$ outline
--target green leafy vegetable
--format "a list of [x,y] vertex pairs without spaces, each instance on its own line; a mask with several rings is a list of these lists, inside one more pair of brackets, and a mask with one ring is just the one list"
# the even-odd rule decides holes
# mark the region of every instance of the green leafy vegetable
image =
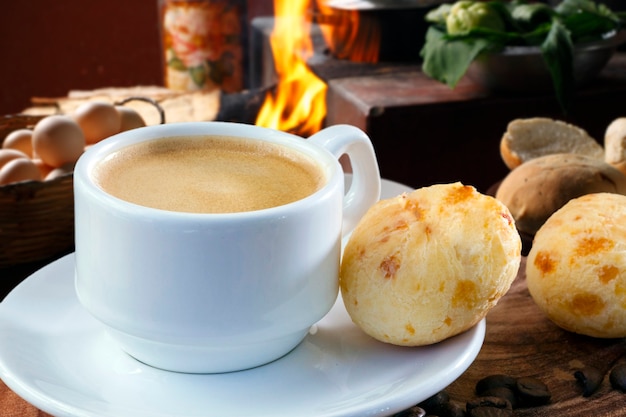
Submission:
[[562,109],[566,112],[570,106],[575,86],[573,64],[574,44],[600,40],[609,34],[618,31],[623,23],[622,16],[612,11],[606,6],[590,0],[563,0],[555,9],[543,3],[530,3],[522,0],[504,1],[483,1],[461,0],[453,4],[443,4],[427,14],[426,19],[430,24],[421,53],[423,60],[423,71],[431,77],[453,88],[467,71],[470,65],[479,55],[501,51],[507,46],[538,46],[551,76],[555,92]]
[[610,32],[616,28],[616,24],[615,21],[608,17],[585,11],[581,11],[581,12],[569,15],[564,17],[563,22],[570,32],[572,40],[575,42],[586,42],[601,39],[603,35]]
[[580,12],[587,12],[616,19],[616,14],[603,4],[598,4],[590,0],[566,0],[555,7],[556,12],[564,16],[569,15],[576,14]]
[[482,28],[500,31],[504,30],[504,23],[499,14],[496,10],[491,8],[489,3],[477,2],[467,0],[462,0],[455,3],[450,9],[446,16],[446,28],[449,35],[461,35],[469,33],[473,28]]
[[542,54],[552,78],[555,90],[558,92],[557,97],[562,109],[568,111],[575,86],[573,63],[573,46],[567,28],[556,17],[552,24],[551,29],[541,47]]
[[423,50],[424,57],[423,70],[426,74],[438,74],[437,80],[446,84],[451,87],[455,86],[464,74],[471,63],[480,53],[487,50],[492,45],[489,40],[482,38],[467,38],[466,40],[457,42],[449,42],[444,32],[435,27],[430,27],[427,32],[426,37],[428,43],[434,47]]
[[556,12],[548,5],[541,3],[534,3],[530,4],[522,4],[516,5],[511,10],[511,16],[513,20],[521,25],[527,26],[532,28],[532,26],[550,19]]
[[445,3],[436,8],[431,10],[426,14],[425,19],[427,22],[445,25],[446,22],[446,18],[450,11],[452,4]]

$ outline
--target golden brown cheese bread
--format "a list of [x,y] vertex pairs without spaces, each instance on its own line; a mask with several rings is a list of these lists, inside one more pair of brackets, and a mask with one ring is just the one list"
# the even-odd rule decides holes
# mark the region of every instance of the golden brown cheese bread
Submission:
[[547,219],[551,215],[571,199],[587,194],[599,192],[606,192],[626,194],[626,176],[615,168],[601,160],[586,155],[568,154],[555,154],[536,158],[524,163],[510,172],[502,182],[496,193],[496,198],[507,206],[515,219],[518,229],[522,232],[533,236]]
[[500,141],[500,153],[503,161],[509,168],[513,169],[535,158],[547,155],[561,153],[572,153],[586,155],[600,160],[604,160],[604,148],[584,130],[576,126],[561,121],[548,118],[537,117],[525,119],[515,119],[508,124],[507,129]]
[[364,216],[349,239],[343,255],[340,276],[340,286],[344,304],[353,321],[366,333],[381,341],[397,345],[416,346],[435,343],[465,331],[478,323],[508,290],[517,273],[521,257],[521,240],[509,211],[505,206],[494,198],[481,194],[473,187],[455,183],[430,186],[377,203]]
[[614,120],[610,123],[605,132],[604,140],[605,156],[605,161],[625,174],[626,174],[626,117],[622,117]]
[[537,233],[528,256],[526,270],[528,288],[532,297],[541,310],[557,325],[569,331],[589,336],[603,338],[620,338],[626,336],[626,196],[608,193],[596,193],[573,199],[552,215]]

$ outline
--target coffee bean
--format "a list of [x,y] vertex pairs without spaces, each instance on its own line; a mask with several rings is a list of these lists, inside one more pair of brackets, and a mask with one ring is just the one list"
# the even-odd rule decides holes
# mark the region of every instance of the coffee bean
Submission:
[[475,408],[484,407],[491,407],[495,408],[512,410],[512,407],[509,401],[505,399],[497,397],[478,397],[472,400],[471,400],[466,403],[466,409],[468,412]]
[[583,390],[583,396],[588,397],[592,395],[600,386],[604,378],[604,374],[598,369],[594,367],[585,367],[585,368],[578,370],[574,373],[574,376]]
[[508,401],[511,405],[514,410],[518,405],[518,401],[516,393],[514,391],[515,388],[501,387],[495,387],[486,390],[482,392],[481,396],[492,397],[496,397],[504,399]]
[[492,407],[488,407],[478,407],[471,410],[468,414],[469,417],[509,417],[513,416],[513,411],[509,409],[503,409]]
[[466,417],[464,408],[457,403],[451,400],[449,395],[446,391],[442,391],[417,405],[422,408],[427,412],[429,416],[434,415],[441,417]]
[[429,412],[433,412],[443,405],[450,402],[450,398],[449,394],[445,391],[441,391],[436,394],[428,398],[418,405],[424,409]]
[[519,403],[519,407],[526,407],[544,405],[550,402],[551,394],[548,388],[541,380],[530,377],[522,377],[517,379],[516,387],[520,402]]
[[414,406],[410,408],[394,415],[394,417],[424,417],[426,416],[426,412],[421,407],[417,406]]
[[495,374],[486,377],[478,381],[475,388],[477,396],[482,396],[484,393],[486,391],[493,388],[505,387],[511,389],[515,389],[516,385],[516,378],[507,375],[499,374]]
[[621,391],[626,393],[626,364],[622,363],[617,365],[610,371],[609,378],[610,383],[613,388]]
[[428,416],[449,417],[467,417],[464,408],[460,405],[454,402],[447,402],[449,403],[442,404],[435,409],[426,409],[427,414]]
[[446,403],[438,413],[435,413],[440,417],[467,417],[464,408],[459,404],[453,401],[449,401],[451,402]]

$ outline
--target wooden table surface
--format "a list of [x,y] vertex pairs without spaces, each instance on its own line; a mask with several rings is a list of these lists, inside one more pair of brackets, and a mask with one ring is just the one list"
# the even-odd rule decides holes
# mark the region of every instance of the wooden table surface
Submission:
[[[515,415],[539,417],[558,416],[626,416],[626,394],[612,389],[608,379],[608,372],[616,363],[626,360],[626,339],[604,340],[577,335],[560,329],[545,317],[533,301],[526,286],[524,258],[517,278],[509,291],[488,315],[485,342],[476,360],[464,374],[447,389],[453,399],[464,402],[474,397],[474,388],[477,381],[486,376],[499,373],[517,377],[529,376],[538,378],[546,384],[552,393],[552,403],[546,406],[516,410]],[[574,377],[574,372],[585,366],[592,366],[606,372],[605,378],[597,393],[587,398],[583,397],[581,388]]]

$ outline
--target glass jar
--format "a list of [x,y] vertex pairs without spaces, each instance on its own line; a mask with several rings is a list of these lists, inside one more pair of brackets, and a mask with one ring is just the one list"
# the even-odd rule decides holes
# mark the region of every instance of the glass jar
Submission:
[[220,89],[225,92],[237,92],[243,89],[243,20],[244,13],[242,0],[159,0],[161,21],[162,45],[163,49],[165,86],[173,90],[184,91],[206,89]]

